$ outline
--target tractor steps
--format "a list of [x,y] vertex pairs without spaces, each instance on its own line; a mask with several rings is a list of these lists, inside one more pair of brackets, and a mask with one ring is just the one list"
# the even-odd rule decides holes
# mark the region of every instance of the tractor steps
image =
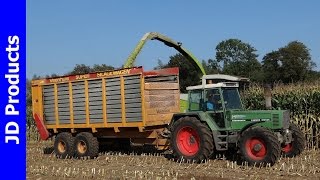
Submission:
[[220,151],[228,150],[228,142],[227,140],[228,136],[226,131],[222,131],[220,132],[216,132],[216,135],[214,136],[215,144],[217,150]]

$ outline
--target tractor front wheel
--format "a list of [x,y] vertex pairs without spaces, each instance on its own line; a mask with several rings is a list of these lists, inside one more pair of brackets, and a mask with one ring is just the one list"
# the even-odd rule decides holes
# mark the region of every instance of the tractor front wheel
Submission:
[[261,127],[251,127],[243,132],[241,137],[239,141],[240,151],[242,157],[244,161],[248,162],[249,165],[256,165],[254,164],[261,165],[267,165],[269,162],[272,166],[278,160],[281,154],[281,147],[277,137],[273,132],[265,128]]
[[305,145],[305,141],[304,136],[302,132],[298,126],[292,123],[290,123],[289,130],[291,131],[292,135],[292,139],[293,141],[291,143],[282,145],[282,152],[284,157],[294,157],[300,154],[301,154],[304,149]]
[[213,152],[213,141],[212,134],[209,128],[204,124],[200,122],[197,118],[193,117],[183,117],[178,120],[173,124],[172,129],[172,135],[170,141],[170,145],[173,152],[173,157],[179,161],[183,160],[187,162],[194,162],[198,163],[208,159]]

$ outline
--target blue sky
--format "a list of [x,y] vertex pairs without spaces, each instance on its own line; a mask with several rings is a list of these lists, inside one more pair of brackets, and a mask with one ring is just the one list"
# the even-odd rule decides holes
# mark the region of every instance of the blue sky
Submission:
[[[91,65],[96,64],[105,64],[120,67],[124,62],[144,33],[152,31],[159,32],[183,43],[184,47],[188,49],[200,60],[215,57],[215,47],[220,41],[232,38],[237,38],[249,43],[257,49],[260,61],[266,53],[284,46],[289,42],[295,40],[303,42],[311,51],[312,58],[320,70],[320,1],[313,0],[305,1],[285,0],[279,1],[275,0],[263,1],[248,0],[244,1],[231,0],[219,1],[184,1],[180,0],[172,1],[167,0],[157,1],[145,1],[97,0],[93,1],[81,0],[71,0],[65,1],[61,0],[49,1],[33,0],[27,2],[27,77],[31,78],[34,74],[42,76],[53,73],[60,74],[68,73],[77,64]],[[149,41],[137,59],[136,65],[140,65],[147,69],[151,69],[156,66],[158,58],[166,63],[170,56],[177,52],[173,49],[165,46],[161,43],[156,41]]]

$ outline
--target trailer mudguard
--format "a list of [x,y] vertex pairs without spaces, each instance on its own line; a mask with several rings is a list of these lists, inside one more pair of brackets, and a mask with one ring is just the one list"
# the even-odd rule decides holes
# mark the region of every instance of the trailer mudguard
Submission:
[[46,128],[42,119],[41,120],[38,114],[34,114],[34,119],[38,130],[41,138],[43,140],[47,140],[50,136],[50,134]]

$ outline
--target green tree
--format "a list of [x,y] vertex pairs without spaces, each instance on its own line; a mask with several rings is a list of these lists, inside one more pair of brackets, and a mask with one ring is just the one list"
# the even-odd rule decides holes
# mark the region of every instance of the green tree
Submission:
[[279,51],[281,55],[283,71],[283,78],[284,82],[293,82],[302,81],[306,78],[309,71],[316,65],[312,62],[310,52],[309,54],[309,50],[302,42],[294,41],[289,43],[288,44],[288,45],[284,47],[279,49]]
[[60,75],[54,73],[50,75],[46,75],[45,78],[54,78],[59,76]]
[[68,73],[67,74],[67,75],[84,74],[95,72],[97,72],[113,70],[116,69],[112,66],[111,66],[104,64],[98,65],[100,64],[94,64],[92,68],[90,66],[83,64],[76,64],[76,65],[72,71]]
[[165,64],[160,60],[162,59],[158,59],[157,62],[158,65],[155,67],[154,66],[154,70],[160,69],[164,68],[167,64]]
[[[32,110],[32,100],[31,85],[32,87],[31,81],[30,79],[26,79],[26,109],[27,127],[29,128],[33,125],[35,125],[35,123],[33,119]],[[34,75],[32,79],[33,80],[41,79],[41,77],[36,75]]]
[[84,64],[76,64],[76,65],[73,70],[69,73],[68,74],[68,75],[83,74],[84,74],[92,72],[92,71],[91,67]]
[[180,91],[183,93],[187,92],[186,91],[186,87],[189,86],[196,85],[200,83],[200,77],[202,76],[194,66],[181,54],[176,54],[172,56],[170,56],[170,59],[167,65],[164,65],[164,68],[171,67],[179,67],[179,73]]
[[263,59],[263,70],[266,81],[272,82],[281,80],[282,82],[286,83],[302,81],[306,80],[309,77],[314,77],[315,73],[312,72],[312,68],[315,67],[315,63],[311,60],[311,56],[308,48],[301,42],[296,41],[292,41],[285,46],[280,48],[276,51],[266,54]]
[[306,81],[313,82],[311,81],[319,80],[320,78],[320,72],[318,71],[312,70],[310,71],[309,71],[308,75],[307,73]]
[[31,111],[32,103],[31,88],[31,82],[28,78],[26,81],[26,107],[27,123],[27,127],[30,127],[34,122],[32,117],[32,113]]
[[263,74],[264,78],[263,78],[265,82],[270,83],[281,80],[281,73],[282,69],[281,64],[280,58],[281,60],[281,56],[279,52],[280,51],[272,51],[264,56],[263,58],[262,65]]
[[257,59],[256,49],[249,44],[245,43],[238,39],[229,39],[219,43],[216,47],[216,58],[217,62],[222,62],[223,64],[223,73],[233,75],[247,77],[255,81],[256,79],[256,81],[260,80],[261,74],[261,65]]
[[[37,75],[33,75],[32,80],[37,80],[42,78],[42,77]],[[28,80],[27,79],[27,81],[28,81]]]
[[93,72],[97,72],[108,71],[116,69],[112,66],[110,66],[105,64],[97,65],[99,64],[94,64],[93,68],[90,70]]
[[202,66],[204,67],[206,74],[215,74],[220,73],[222,72],[221,67],[217,61],[218,60],[214,60],[210,59],[208,61],[202,60]]

